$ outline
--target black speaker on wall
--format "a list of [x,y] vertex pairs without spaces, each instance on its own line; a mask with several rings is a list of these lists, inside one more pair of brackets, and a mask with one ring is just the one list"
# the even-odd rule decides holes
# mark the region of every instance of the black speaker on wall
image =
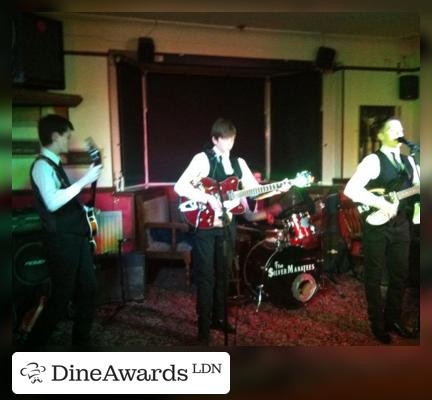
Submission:
[[325,47],[322,46],[318,48],[318,49],[315,62],[316,67],[321,70],[326,71],[330,71],[333,69],[336,52],[333,48]]
[[419,79],[417,75],[404,75],[399,77],[399,98],[403,100],[416,100],[419,96]]
[[148,37],[142,37],[138,39],[138,49],[137,54],[138,62],[146,64],[155,62],[154,61],[154,54],[155,48],[153,39]]
[[12,61],[13,81],[13,86],[49,89],[64,89],[65,85],[62,23],[56,20],[28,13],[18,13],[13,17],[12,28],[12,41],[13,57]]

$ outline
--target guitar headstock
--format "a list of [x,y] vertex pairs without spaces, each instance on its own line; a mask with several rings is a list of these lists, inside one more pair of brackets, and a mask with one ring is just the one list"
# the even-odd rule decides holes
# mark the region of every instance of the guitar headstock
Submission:
[[93,139],[94,138],[89,137],[85,139],[86,147],[87,145],[87,150],[92,161],[95,165],[101,164],[102,160],[100,151],[97,147]]
[[305,170],[297,173],[295,178],[291,180],[290,181],[292,185],[297,187],[302,188],[310,186],[313,182],[315,178],[312,175],[310,171]]

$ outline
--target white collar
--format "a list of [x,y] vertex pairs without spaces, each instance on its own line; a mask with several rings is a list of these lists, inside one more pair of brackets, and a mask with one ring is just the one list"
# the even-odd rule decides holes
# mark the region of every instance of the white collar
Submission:
[[58,166],[61,160],[59,156],[47,148],[46,147],[42,147],[41,150],[41,154],[46,157],[53,161]]
[[380,149],[382,152],[388,155],[390,155],[390,153],[393,153],[400,156],[400,146],[394,148],[383,145],[382,145]]
[[229,159],[230,154],[228,153],[221,153],[217,147],[215,146],[214,145],[213,150],[214,152],[217,157],[219,157]]

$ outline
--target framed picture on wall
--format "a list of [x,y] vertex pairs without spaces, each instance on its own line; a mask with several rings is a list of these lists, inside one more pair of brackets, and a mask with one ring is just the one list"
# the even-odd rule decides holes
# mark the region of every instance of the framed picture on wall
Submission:
[[367,155],[375,151],[379,148],[379,141],[377,137],[378,131],[377,133],[378,122],[392,116],[399,116],[400,112],[399,107],[393,106],[379,106],[363,105],[360,106],[359,148],[359,160],[361,160]]

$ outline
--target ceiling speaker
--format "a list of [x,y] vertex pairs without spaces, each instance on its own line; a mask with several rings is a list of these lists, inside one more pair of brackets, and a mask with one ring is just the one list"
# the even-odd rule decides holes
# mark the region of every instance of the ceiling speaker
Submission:
[[138,50],[137,54],[138,62],[141,63],[147,64],[155,62],[154,61],[154,54],[155,48],[153,39],[148,37],[142,37],[138,39]]
[[336,51],[332,48],[326,47],[322,47],[322,46],[318,48],[318,49],[315,62],[316,67],[321,70],[325,71],[329,71],[333,70]]
[[404,75],[399,77],[399,98],[403,100],[413,100],[418,99],[419,95],[419,79],[417,75]]

